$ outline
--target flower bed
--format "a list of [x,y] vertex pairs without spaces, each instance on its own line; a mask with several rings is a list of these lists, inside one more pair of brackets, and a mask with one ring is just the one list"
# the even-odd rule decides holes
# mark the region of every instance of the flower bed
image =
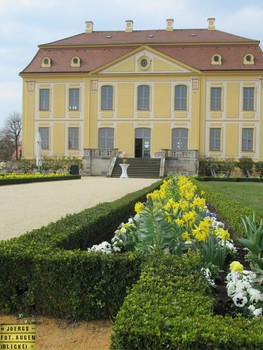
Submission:
[[79,179],[82,177],[79,175],[71,175],[67,173],[63,174],[43,174],[37,173],[35,174],[0,174],[0,186],[3,185],[23,184],[24,183],[42,182],[51,181],[55,181],[68,180]]
[[[263,274],[261,256],[263,249],[263,222],[258,226],[254,220],[246,218],[246,224],[247,239],[241,239],[240,243],[250,250],[249,258],[253,271],[244,270],[243,265],[237,261],[230,261],[236,258],[237,251],[229,234],[222,223],[217,221],[214,214],[208,212],[204,197],[198,195],[195,185],[188,179],[182,176],[165,181],[161,189],[148,195],[147,203],[137,203],[135,207],[138,214],[127,223],[121,224],[110,244],[103,246],[104,252],[123,250],[129,251],[133,250],[159,254],[159,263],[152,278],[147,265],[139,281],[134,287],[132,292],[127,298],[117,317],[113,338],[112,349],[145,349],[188,348],[197,349],[201,348],[212,349],[255,349],[263,346],[263,337],[251,337],[251,328],[260,332],[263,328],[263,321],[251,322],[252,319],[240,318],[241,313],[249,318],[262,316],[263,293],[260,286]],[[229,312],[223,313],[225,317],[221,320],[214,314],[216,309],[212,306],[216,303],[211,293],[207,300],[203,299],[207,293],[200,286],[195,290],[197,279],[201,272],[212,290],[217,288],[216,282],[226,283],[224,289],[229,299],[233,301]],[[188,268],[179,274],[184,276],[177,285],[172,282],[179,272],[172,271],[173,259],[171,258],[167,270],[167,274],[172,276],[168,283],[161,272],[163,262],[168,260],[167,256],[175,256],[177,270],[180,260],[185,261],[186,251],[200,257],[200,266],[193,267],[190,257]],[[220,278],[225,269],[224,277],[227,273],[226,282]],[[179,325],[184,328],[184,332],[177,333]],[[189,277],[187,272],[190,266],[191,273]],[[231,323],[232,331],[227,328]],[[236,335],[232,336],[234,328]],[[100,249],[95,246],[92,250]],[[190,298],[191,304],[186,303]],[[199,324],[202,318],[204,323]],[[208,323],[211,328],[208,332]],[[239,332],[242,327],[242,336]],[[187,293],[190,288],[191,294]],[[220,328],[221,334],[217,333]]]

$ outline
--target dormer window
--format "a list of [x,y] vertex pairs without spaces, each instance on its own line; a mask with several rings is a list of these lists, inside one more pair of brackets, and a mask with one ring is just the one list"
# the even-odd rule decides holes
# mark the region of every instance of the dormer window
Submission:
[[251,54],[246,54],[243,59],[243,64],[249,65],[253,65],[254,63],[254,56]]
[[221,65],[222,63],[222,58],[220,54],[216,54],[212,56],[211,63],[213,65]]
[[80,58],[78,56],[74,56],[73,58],[72,56],[71,63],[71,67],[80,67]]
[[44,57],[41,62],[41,67],[44,68],[50,68],[51,66],[51,59],[48,57]]

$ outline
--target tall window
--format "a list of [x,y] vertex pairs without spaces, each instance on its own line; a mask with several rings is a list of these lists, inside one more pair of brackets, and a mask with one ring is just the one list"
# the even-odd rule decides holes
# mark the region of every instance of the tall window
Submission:
[[113,108],[113,87],[111,86],[102,86],[101,91],[101,109],[104,110],[112,110]]
[[79,128],[75,127],[69,127],[68,132],[68,148],[71,149],[78,149],[79,147]]
[[213,87],[211,88],[210,105],[210,109],[213,110],[221,110],[221,106],[222,92],[222,88],[220,87]]
[[188,129],[184,128],[176,128],[172,130],[172,148],[175,149],[188,149]]
[[42,141],[42,149],[49,149],[49,128],[47,127],[41,127],[40,126],[39,131]]
[[221,147],[221,129],[219,128],[210,128],[210,133],[209,146],[209,150],[212,151],[220,151]]
[[177,85],[175,88],[175,110],[186,110],[187,108],[187,86],[185,85]]
[[111,149],[114,148],[114,129],[112,128],[100,128],[99,131],[98,139],[99,141],[99,148],[107,149]]
[[254,109],[254,95],[255,91],[254,87],[244,87],[243,90],[243,110],[248,111],[253,111]]
[[50,93],[49,89],[40,89],[39,92],[39,108],[41,111],[45,111],[49,110],[49,97]]
[[79,110],[79,88],[70,88],[69,91],[69,110]]
[[146,85],[140,85],[142,86],[138,86],[138,90],[137,105],[137,109],[140,110],[149,110],[150,104],[150,87]]
[[242,131],[242,151],[253,151],[253,144],[254,144],[253,140],[254,136],[254,129],[252,128],[243,128]]

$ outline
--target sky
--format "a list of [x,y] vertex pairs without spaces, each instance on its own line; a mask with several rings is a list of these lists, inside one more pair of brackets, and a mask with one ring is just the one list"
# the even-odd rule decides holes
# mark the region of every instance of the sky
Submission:
[[257,0],[157,0],[74,0],[72,3],[64,0],[0,0],[0,130],[4,125],[6,119],[15,112],[22,113],[22,80],[18,75],[30,62],[37,52],[39,45],[76,35],[85,31],[85,21],[92,21],[94,25],[94,31],[119,30],[125,30],[125,20],[133,20],[133,30],[154,29],[166,29],[166,19],[174,19],[174,29],[207,28],[207,18],[215,18],[216,29],[252,39],[260,40],[263,49],[263,0]]

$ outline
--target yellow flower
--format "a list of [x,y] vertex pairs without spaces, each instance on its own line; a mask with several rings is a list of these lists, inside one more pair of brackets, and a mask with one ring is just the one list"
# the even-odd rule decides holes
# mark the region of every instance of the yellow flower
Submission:
[[197,197],[196,196],[190,206],[193,207],[197,207],[201,209],[202,209],[206,206],[206,202],[204,198]]
[[143,203],[139,202],[138,201],[135,205],[134,209],[136,213],[140,213],[143,212],[144,207]]
[[182,219],[188,224],[189,222],[189,224],[193,222],[194,220],[195,222],[196,217],[196,213],[193,211],[189,211],[191,212],[188,212],[184,214],[183,213]]
[[229,230],[225,230],[222,228],[217,228],[215,231],[216,236],[221,239],[224,240],[230,240],[230,235],[228,231]]
[[195,237],[197,241],[205,241],[208,235],[208,233],[204,230],[199,227],[196,227],[192,232],[194,237]]
[[243,272],[243,268],[244,269],[242,264],[241,263],[237,261],[233,261],[230,265],[230,270],[232,271],[239,272]]
[[206,234],[208,234],[210,229],[211,221],[211,219],[209,218],[204,218],[199,224],[199,228],[204,231],[205,231]]
[[135,227],[135,225],[131,223],[124,223],[122,227],[126,229],[133,227]]
[[188,208],[188,202],[186,200],[182,199],[179,201],[179,205],[181,209],[183,212],[187,210]]
[[174,220],[174,224],[175,223],[179,226],[183,226],[184,225],[184,221],[182,219],[178,218]]
[[182,239],[185,241],[189,241],[190,240],[190,236],[188,232],[186,231],[182,233]]

